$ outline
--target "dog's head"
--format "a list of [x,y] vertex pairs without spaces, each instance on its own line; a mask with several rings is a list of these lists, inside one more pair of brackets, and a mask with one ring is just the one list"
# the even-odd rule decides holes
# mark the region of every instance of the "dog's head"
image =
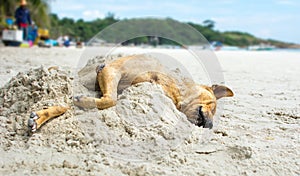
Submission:
[[198,126],[201,126],[205,128],[212,128],[213,126],[213,117],[216,112],[217,102],[217,100],[223,97],[231,97],[234,95],[232,91],[228,87],[221,85],[213,85],[212,87],[204,86],[198,86],[197,89],[198,93],[187,103],[184,112],[187,116],[189,121],[193,123]]

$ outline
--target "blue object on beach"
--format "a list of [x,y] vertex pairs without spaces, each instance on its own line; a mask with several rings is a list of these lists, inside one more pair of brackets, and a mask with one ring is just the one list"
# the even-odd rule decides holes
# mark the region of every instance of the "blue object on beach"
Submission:
[[34,42],[38,36],[38,29],[36,25],[35,27],[29,26],[28,29],[28,40],[33,41]]
[[63,45],[66,47],[69,47],[70,46],[70,42],[71,41],[68,40],[64,41]]
[[6,18],[6,24],[10,26],[13,25],[14,22],[12,18]]
[[49,46],[58,46],[58,42],[56,40],[48,39],[44,41],[45,44]]

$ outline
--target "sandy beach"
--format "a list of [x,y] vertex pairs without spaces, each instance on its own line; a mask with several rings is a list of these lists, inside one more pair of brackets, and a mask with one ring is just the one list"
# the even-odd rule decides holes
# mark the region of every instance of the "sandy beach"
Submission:
[[[161,86],[145,83],[125,89],[118,97],[118,102],[116,106],[102,111],[96,110],[84,111],[72,106],[72,96],[80,94],[94,95],[85,89],[78,80],[77,73],[91,59],[97,57],[102,63],[103,57],[98,57],[108,54],[124,54],[151,53],[177,59],[169,65],[173,69],[180,64],[183,69],[180,73],[189,75],[197,82],[204,84],[210,84],[214,81],[203,65],[198,67],[193,60],[185,58],[191,58],[191,53],[183,49],[160,49],[120,48],[113,51],[109,48],[99,48],[94,52],[90,52],[86,49],[66,48],[20,48],[0,47],[0,58],[1,62],[0,77],[0,157],[0,175],[296,175],[300,175],[300,70],[300,52],[276,51],[220,51],[213,53],[220,65],[219,71],[224,77],[225,84],[234,91],[235,97],[219,100],[220,107],[217,111],[214,128],[210,130],[197,127],[188,122],[184,114],[178,111],[169,98],[164,95]],[[31,112],[54,104],[66,104],[71,105],[72,109],[42,126],[36,133],[30,134],[27,129],[27,121]],[[59,66],[59,70],[51,72],[46,70],[51,66]]]

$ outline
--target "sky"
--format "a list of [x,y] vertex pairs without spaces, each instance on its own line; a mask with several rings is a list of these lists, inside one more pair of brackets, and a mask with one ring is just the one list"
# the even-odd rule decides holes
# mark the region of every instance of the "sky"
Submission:
[[56,13],[61,18],[66,17],[88,21],[98,18],[103,18],[110,12],[114,14],[117,18],[122,19],[126,18],[153,17],[163,18],[168,17],[183,22],[192,22],[200,24],[205,20],[209,19],[215,21],[215,29],[221,31],[236,31],[247,32],[263,39],[273,39],[300,44],[300,0],[164,0],[154,0],[150,1],[146,0],[63,0],[52,0],[50,4],[52,13]]

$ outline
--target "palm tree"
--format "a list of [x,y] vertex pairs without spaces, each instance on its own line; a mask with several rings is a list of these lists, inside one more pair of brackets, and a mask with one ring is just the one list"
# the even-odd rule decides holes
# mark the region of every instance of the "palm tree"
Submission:
[[[50,15],[49,17],[50,10],[50,6],[49,8],[50,2],[52,0],[27,0],[29,10],[30,10],[32,20],[40,27],[50,27]],[[5,21],[6,17],[14,17],[14,13],[16,9],[19,5],[19,0],[0,0],[0,21],[2,25]]]
[[41,27],[45,28],[50,27],[50,18],[49,13],[50,15],[50,10],[49,6],[50,0],[31,0],[28,2],[28,6],[30,10],[32,19],[39,27]]

